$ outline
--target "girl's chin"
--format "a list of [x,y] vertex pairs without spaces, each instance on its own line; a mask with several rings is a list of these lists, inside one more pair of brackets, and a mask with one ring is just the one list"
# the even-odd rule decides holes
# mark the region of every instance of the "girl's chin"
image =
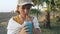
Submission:
[[29,14],[23,14],[21,15],[25,15],[25,16]]

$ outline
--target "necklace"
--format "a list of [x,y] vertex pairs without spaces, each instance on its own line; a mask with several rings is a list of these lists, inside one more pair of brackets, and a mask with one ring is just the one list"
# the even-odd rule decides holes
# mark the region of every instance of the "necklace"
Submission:
[[19,19],[24,21],[26,20],[19,15],[19,17],[18,15]]

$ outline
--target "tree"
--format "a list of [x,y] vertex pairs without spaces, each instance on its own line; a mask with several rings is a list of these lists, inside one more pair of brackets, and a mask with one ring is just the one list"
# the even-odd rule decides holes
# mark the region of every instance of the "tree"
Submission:
[[[39,4],[43,4],[41,3],[46,2],[48,6],[47,10],[48,9],[46,12],[46,23],[44,23],[44,27],[48,28],[52,27],[50,25],[50,13],[51,7],[50,9],[51,5],[50,7],[51,3],[49,0],[33,0],[34,4],[39,6]],[[39,7],[38,8],[39,10]]]
[[[38,9],[37,9],[39,12],[36,12],[37,15],[37,18],[38,18],[38,15],[40,13],[39,6],[41,4],[41,0],[32,0],[34,2],[34,5],[37,5],[37,7]],[[37,10],[35,9],[35,10]]]
[[[55,5],[56,7],[56,5],[55,1],[58,1],[56,0],[46,0],[46,2],[48,6],[47,8],[49,9],[45,12],[47,13],[46,16],[46,24],[43,24],[46,26],[44,27],[51,28],[50,23],[50,12],[54,12],[52,13],[55,14],[53,13],[57,11]],[[53,16],[54,18],[54,15]]]
[[35,9],[31,9],[30,14],[31,14],[37,15],[37,18],[39,14],[40,16],[41,12],[39,10]]
[[51,28],[50,21],[50,17],[51,5],[51,0],[46,0],[46,2],[48,6],[46,12],[46,22],[44,23],[44,27],[47,28],[51,29],[49,28]]

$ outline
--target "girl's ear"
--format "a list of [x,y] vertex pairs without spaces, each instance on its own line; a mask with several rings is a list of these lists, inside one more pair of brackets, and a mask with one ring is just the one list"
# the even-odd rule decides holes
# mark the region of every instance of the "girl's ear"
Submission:
[[19,5],[17,5],[17,11],[19,11]]

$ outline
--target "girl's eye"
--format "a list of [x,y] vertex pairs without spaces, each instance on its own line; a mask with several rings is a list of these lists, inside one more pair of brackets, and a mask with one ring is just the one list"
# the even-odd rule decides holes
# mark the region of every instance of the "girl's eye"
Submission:
[[25,7],[22,7],[22,9],[25,9]]
[[27,7],[27,9],[30,9],[30,7]]

